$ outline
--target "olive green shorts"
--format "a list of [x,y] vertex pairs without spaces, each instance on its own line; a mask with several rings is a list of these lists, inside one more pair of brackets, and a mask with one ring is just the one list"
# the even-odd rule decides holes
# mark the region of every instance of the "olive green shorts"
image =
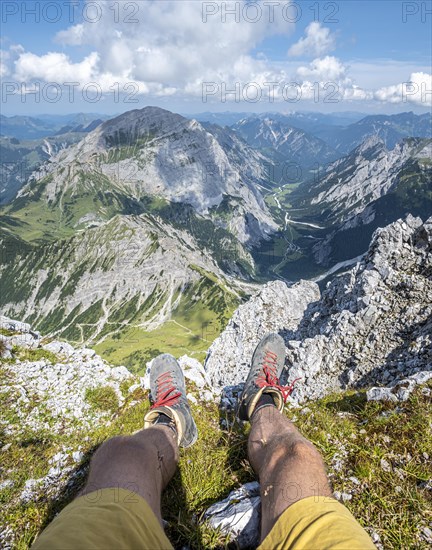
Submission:
[[[144,499],[135,493],[124,489],[112,488],[96,491],[76,499],[63,510],[37,539],[33,546],[33,550],[124,550],[172,550],[173,548],[152,510]],[[327,497],[309,497],[296,502],[283,513],[260,546],[258,550],[299,549],[324,550],[375,550],[371,540],[346,507],[335,500]]]

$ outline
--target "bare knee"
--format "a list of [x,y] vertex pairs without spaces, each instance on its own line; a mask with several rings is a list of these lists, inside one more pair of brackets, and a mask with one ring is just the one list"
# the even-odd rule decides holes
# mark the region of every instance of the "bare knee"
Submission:
[[312,461],[322,461],[321,455],[313,444],[307,440],[303,438],[298,438],[291,442],[289,450],[290,455],[299,460],[304,460],[305,462]]
[[312,443],[302,437],[294,437],[290,434],[276,437],[268,446],[266,456],[267,454],[268,461],[274,463],[283,460],[294,460],[305,463],[322,463],[322,457]]
[[142,431],[130,436],[117,436],[110,439],[103,443],[95,455],[95,460],[125,461],[146,460],[156,459],[162,455],[171,458],[178,459],[178,450],[176,445],[174,445],[167,435],[159,430],[150,428]]
[[142,451],[141,446],[130,436],[117,436],[108,440],[101,445],[95,454],[94,461],[114,460],[119,459],[124,456],[134,456],[138,451]]

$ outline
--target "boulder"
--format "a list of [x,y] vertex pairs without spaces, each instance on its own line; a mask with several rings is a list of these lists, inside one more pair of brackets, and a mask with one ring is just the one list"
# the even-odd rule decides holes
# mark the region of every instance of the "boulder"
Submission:
[[236,543],[239,548],[255,547],[259,544],[260,534],[261,505],[260,492],[260,487],[258,482],[250,482],[243,485],[239,488],[233,491],[224,499],[210,506],[205,512],[204,517],[214,529],[219,529],[224,533],[229,534],[231,541]]

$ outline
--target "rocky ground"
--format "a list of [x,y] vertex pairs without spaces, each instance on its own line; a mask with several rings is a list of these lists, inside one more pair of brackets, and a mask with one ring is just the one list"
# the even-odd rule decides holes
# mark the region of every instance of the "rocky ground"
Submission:
[[[331,281],[321,295],[317,284],[305,280],[289,287],[279,280],[268,284],[237,310],[223,333],[210,347],[205,365],[186,356],[178,358],[186,377],[190,400],[197,416],[202,437],[196,449],[182,458],[183,483],[189,483],[188,491],[203,524],[209,525],[204,543],[195,541],[196,531],[183,533],[179,540],[190,541],[190,547],[217,547],[223,535],[236,538],[240,546],[256,543],[259,517],[259,496],[243,454],[227,472],[219,454],[229,450],[231,444],[244,444],[244,428],[235,424],[230,414],[248,369],[248,361],[259,338],[269,331],[278,331],[284,336],[287,348],[287,379],[300,378],[291,399],[292,417],[324,454],[335,486],[335,497],[362,510],[360,500],[371,493],[375,478],[399,476],[400,498],[407,498],[403,491],[418,491],[418,528],[411,532],[411,516],[406,515],[406,540],[400,543],[407,548],[414,540],[420,549],[432,542],[430,515],[430,439],[420,432],[430,430],[430,381],[432,374],[431,318],[432,310],[432,224],[410,216],[376,232],[368,253],[355,268]],[[62,508],[84,481],[92,451],[109,436],[139,430],[147,404],[149,363],[144,377],[133,376],[125,367],[112,367],[92,350],[45,338],[24,323],[0,316],[0,456],[0,502],[5,513],[0,528],[0,546],[5,548],[28,547],[45,521]],[[385,541],[389,548],[397,548],[397,537],[385,522],[389,519],[377,519],[361,517],[379,548]],[[205,476],[226,476],[206,487],[205,496],[197,500]],[[355,403],[349,410],[338,405],[330,417],[329,409],[338,399]],[[358,409],[358,395],[370,402]],[[346,392],[333,401],[325,401],[336,392]],[[412,442],[405,432],[394,435],[409,426]],[[195,472],[201,462],[206,464],[204,471]],[[382,503],[381,489],[374,489]],[[409,476],[415,476],[414,490]],[[221,501],[232,490],[238,491]],[[175,524],[169,534],[177,533]],[[358,446],[364,435],[364,446]]]
[[354,387],[385,386],[369,392],[369,398],[405,399],[416,382],[425,381],[432,376],[432,219],[425,221],[409,216],[404,220],[400,220],[375,233],[368,252],[354,268],[330,282],[320,297],[318,285],[310,281],[301,281],[289,288],[281,280],[268,283],[257,295],[238,308],[225,330],[209,349],[205,366],[213,384],[220,387],[241,383],[248,371],[248,360],[260,338],[269,331],[280,332],[285,338],[287,350],[287,373],[289,379],[300,378],[292,397],[293,402],[300,403],[323,396],[333,391]]

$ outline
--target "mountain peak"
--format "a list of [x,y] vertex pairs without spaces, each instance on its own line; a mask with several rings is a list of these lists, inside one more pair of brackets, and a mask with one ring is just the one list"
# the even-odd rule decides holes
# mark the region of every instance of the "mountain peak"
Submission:
[[[223,228],[231,232],[243,243],[255,243],[276,230],[277,225],[272,218],[259,190],[267,181],[266,167],[261,156],[249,147],[228,129],[207,130],[198,122],[158,107],[149,107],[127,112],[98,126],[81,141],[55,157],[44,169],[47,176],[45,198],[55,204],[60,196],[66,194],[81,197],[91,193],[114,192],[125,200],[139,201],[144,196],[153,195],[174,203],[182,203],[192,206],[197,213],[208,218],[216,217]],[[232,206],[228,217],[213,212],[226,199]],[[23,193],[28,193],[28,188],[24,188]]]
[[176,127],[187,127],[191,125],[191,121],[182,116],[161,108],[153,106],[148,106],[141,109],[137,109],[126,112],[113,119],[108,120],[96,130],[96,135],[102,139],[102,144],[110,147],[115,146],[132,145],[140,138],[164,134],[172,131]]
[[386,150],[386,145],[382,137],[378,134],[372,134],[365,138],[365,140],[354,150],[353,154],[363,155],[367,152]]

